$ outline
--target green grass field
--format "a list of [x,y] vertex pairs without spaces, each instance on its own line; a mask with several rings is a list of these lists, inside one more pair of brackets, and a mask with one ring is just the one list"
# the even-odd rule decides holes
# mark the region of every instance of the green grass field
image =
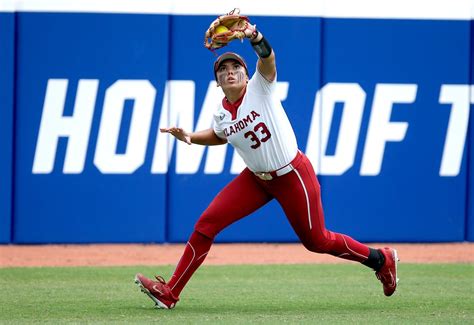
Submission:
[[110,267],[52,268],[10,268],[0,269],[0,324],[29,324],[33,323],[66,324],[76,323],[83,324],[150,323],[181,324],[216,323],[224,324],[279,323],[307,324],[326,323],[385,323],[474,324],[474,264],[440,264],[436,265],[406,264],[399,265],[399,275],[401,279],[397,293],[389,299],[383,295],[381,285],[370,270],[355,264],[338,265],[280,265],[204,266],[199,269],[181,296],[181,300],[174,310],[158,310],[153,308],[153,302],[137,288],[133,281],[136,271],[152,276],[157,270],[168,279],[173,267]]

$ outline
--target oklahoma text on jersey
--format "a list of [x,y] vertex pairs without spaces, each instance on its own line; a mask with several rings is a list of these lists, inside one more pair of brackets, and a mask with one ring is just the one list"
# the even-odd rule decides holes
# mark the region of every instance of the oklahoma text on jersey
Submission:
[[227,137],[235,133],[239,132],[243,130],[249,125],[253,123],[257,117],[261,117],[259,116],[261,115],[254,111],[251,112],[251,113],[244,118],[238,121],[229,127],[224,129],[224,133],[226,137]]

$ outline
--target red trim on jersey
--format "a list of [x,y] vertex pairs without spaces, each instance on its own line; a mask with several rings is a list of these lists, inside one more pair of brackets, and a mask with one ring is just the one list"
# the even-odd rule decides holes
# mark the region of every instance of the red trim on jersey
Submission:
[[223,107],[229,112],[231,113],[232,119],[233,120],[235,120],[237,117],[237,113],[238,109],[241,104],[246,93],[246,89],[245,87],[243,95],[234,103],[230,103],[225,96],[222,101],[222,103]]

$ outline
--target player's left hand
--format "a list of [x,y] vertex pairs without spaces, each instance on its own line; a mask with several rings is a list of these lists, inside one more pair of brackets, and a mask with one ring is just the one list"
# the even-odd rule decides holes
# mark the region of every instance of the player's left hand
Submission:
[[205,34],[204,44],[206,48],[212,51],[223,47],[232,41],[236,39],[252,38],[256,36],[256,30],[255,25],[251,25],[247,16],[243,16],[239,14],[241,12],[236,8],[225,15],[220,16],[211,23]]
[[168,128],[160,128],[160,132],[163,133],[169,133],[179,140],[184,142],[188,144],[189,145],[191,145],[191,138],[190,134],[183,129],[178,127],[172,127]]

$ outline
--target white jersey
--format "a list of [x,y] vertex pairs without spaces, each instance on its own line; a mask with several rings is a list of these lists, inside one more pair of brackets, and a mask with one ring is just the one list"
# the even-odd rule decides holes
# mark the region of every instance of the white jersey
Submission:
[[257,70],[249,81],[246,91],[239,106],[230,104],[225,97],[214,116],[214,131],[216,135],[228,141],[237,151],[249,169],[254,172],[267,172],[277,170],[287,165],[295,158],[298,148],[295,134],[282,105],[275,92],[276,88],[276,78],[272,83],[266,80]]

